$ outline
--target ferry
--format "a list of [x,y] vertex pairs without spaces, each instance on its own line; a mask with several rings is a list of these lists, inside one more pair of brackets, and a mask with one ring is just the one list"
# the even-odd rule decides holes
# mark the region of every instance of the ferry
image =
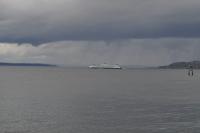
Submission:
[[116,64],[115,65],[109,64],[103,63],[105,64],[93,65],[89,66],[89,68],[94,69],[121,69],[123,68]]

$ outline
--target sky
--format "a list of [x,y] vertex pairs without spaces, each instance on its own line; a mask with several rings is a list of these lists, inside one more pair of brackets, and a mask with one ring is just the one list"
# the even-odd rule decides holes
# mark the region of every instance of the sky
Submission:
[[133,65],[150,66],[165,65],[177,61],[181,61],[200,60],[200,14],[200,0],[53,0],[0,0],[0,62],[48,63],[69,66],[78,66],[105,63],[125,65]]

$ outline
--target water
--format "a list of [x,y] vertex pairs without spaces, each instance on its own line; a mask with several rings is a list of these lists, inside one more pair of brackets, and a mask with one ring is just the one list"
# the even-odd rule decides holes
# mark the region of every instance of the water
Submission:
[[19,67],[0,67],[0,132],[3,133],[180,133],[198,133],[200,129],[200,71],[195,71],[195,77],[188,77],[185,70],[99,70],[77,69],[53,68],[37,68],[31,67],[27,68]]

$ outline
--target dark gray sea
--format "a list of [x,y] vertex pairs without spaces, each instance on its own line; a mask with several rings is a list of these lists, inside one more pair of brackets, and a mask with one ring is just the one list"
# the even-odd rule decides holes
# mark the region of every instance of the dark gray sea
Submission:
[[188,77],[185,70],[100,70],[80,69],[31,67],[0,67],[0,133],[200,133],[200,71],[195,71],[194,77]]

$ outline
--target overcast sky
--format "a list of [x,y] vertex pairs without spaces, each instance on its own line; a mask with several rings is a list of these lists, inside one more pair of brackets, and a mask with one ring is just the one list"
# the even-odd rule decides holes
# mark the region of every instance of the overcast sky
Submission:
[[107,62],[108,63],[126,65],[143,65],[152,66],[166,64],[176,61],[200,60],[200,7],[200,0],[53,0],[0,0],[0,61],[11,62],[30,62],[49,63],[67,65],[87,65]]

